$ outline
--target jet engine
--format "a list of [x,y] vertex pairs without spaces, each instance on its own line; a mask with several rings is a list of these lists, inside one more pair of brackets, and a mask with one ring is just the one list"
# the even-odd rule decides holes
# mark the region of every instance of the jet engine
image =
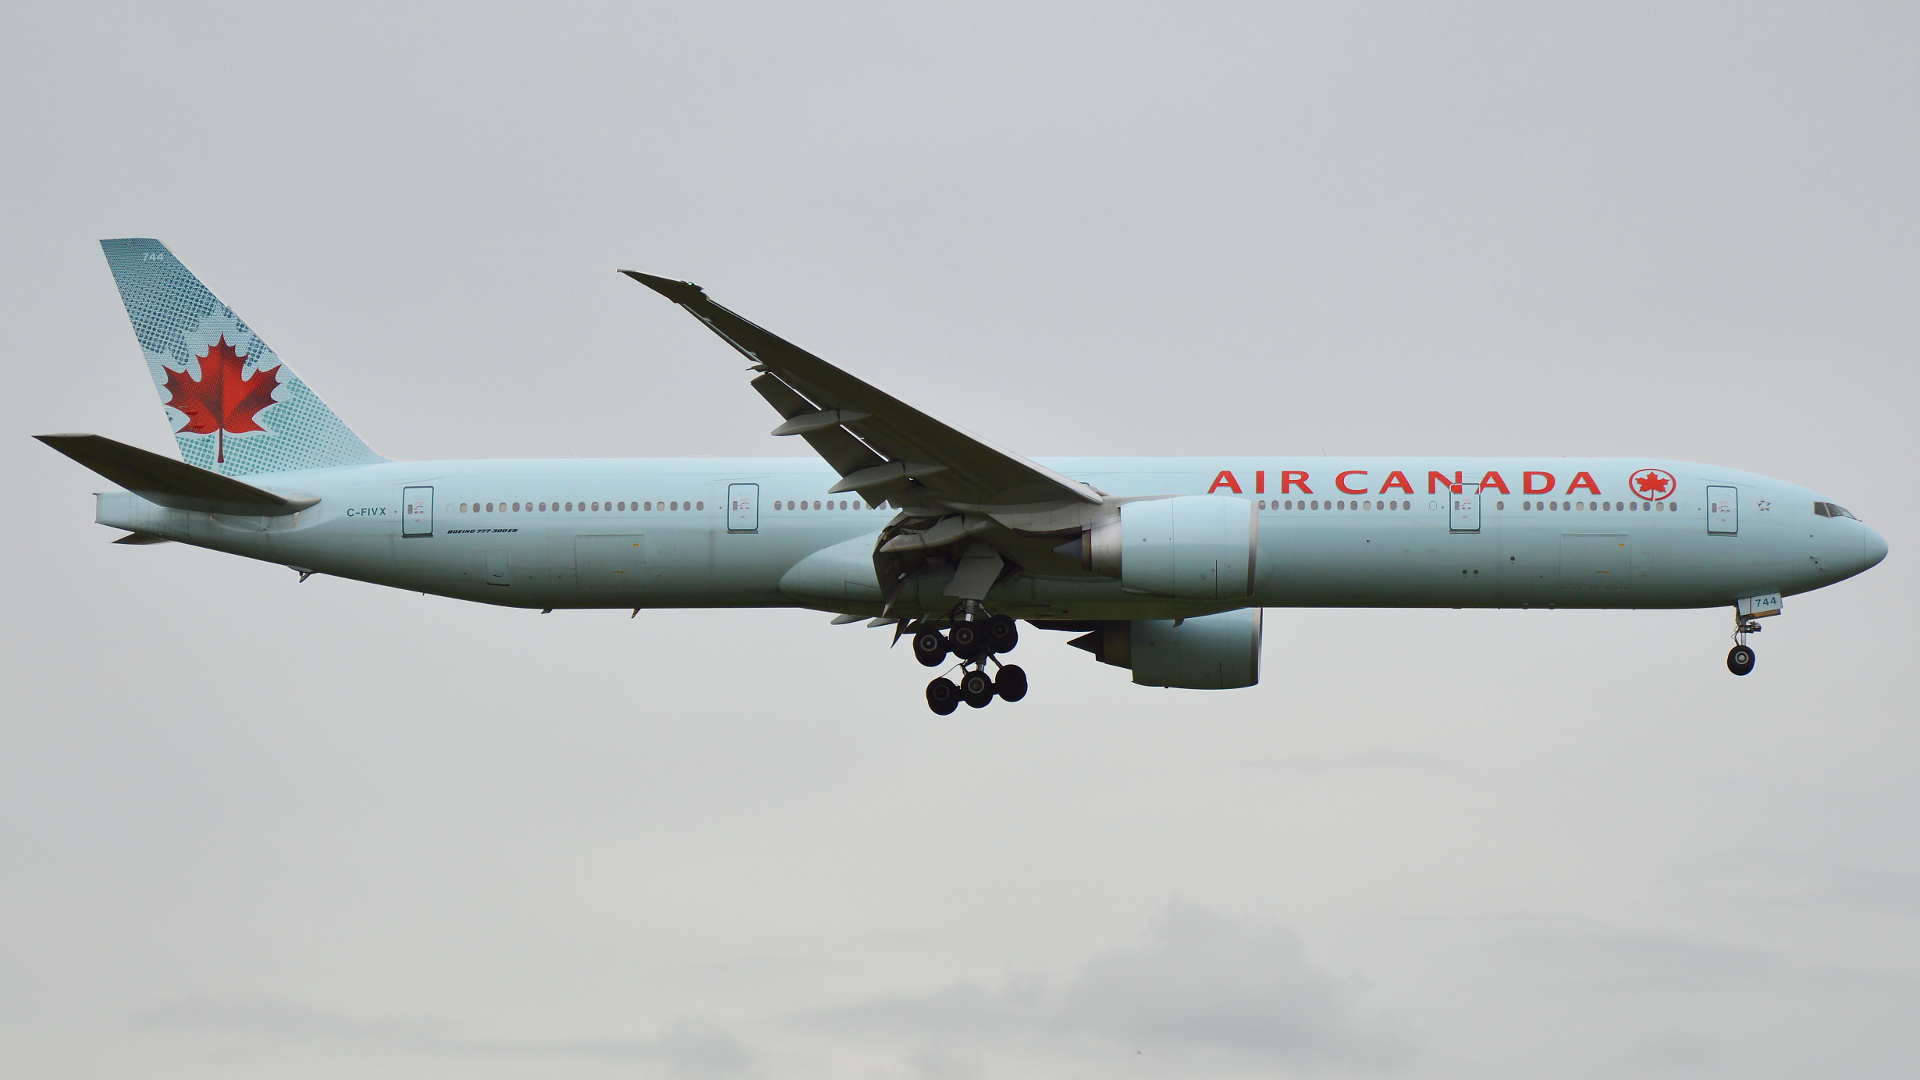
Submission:
[[1176,620],[1101,621],[1093,630],[1069,643],[1093,653],[1100,662],[1131,669],[1135,685],[1198,689],[1233,689],[1253,686],[1258,682],[1262,637],[1262,608],[1248,608],[1206,616]]
[[1122,504],[1119,515],[1091,526],[1080,540],[1082,567],[1092,572],[1120,579],[1124,589],[1180,599],[1236,599],[1252,594],[1255,584],[1258,519],[1251,501],[1223,496],[1183,496]]

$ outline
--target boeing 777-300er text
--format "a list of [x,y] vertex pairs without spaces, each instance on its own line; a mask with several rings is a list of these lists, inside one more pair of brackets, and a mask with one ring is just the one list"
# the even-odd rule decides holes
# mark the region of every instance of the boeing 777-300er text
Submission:
[[84,433],[39,438],[124,489],[98,494],[96,521],[128,532],[118,543],[182,542],[325,574],[483,603],[528,608],[806,607],[892,629],[927,667],[950,667],[925,692],[935,713],[1024,697],[1029,681],[1021,668],[1001,661],[1019,642],[1018,624],[1079,634],[1071,642],[1147,686],[1227,690],[1257,683],[1264,607],[1733,608],[1730,670],[1745,676],[1755,663],[1747,638],[1793,594],[1823,587],[1874,567],[1888,552],[1883,537],[1817,491],[1752,473],[1683,461],[1633,458],[1023,458],[930,417],[725,309],[693,284],[622,271],[693,315],[750,362],[751,386],[781,417],[771,434],[803,438],[821,458],[389,461],[370,449],[262,340],[155,239],[112,239],[102,244],[185,462]]

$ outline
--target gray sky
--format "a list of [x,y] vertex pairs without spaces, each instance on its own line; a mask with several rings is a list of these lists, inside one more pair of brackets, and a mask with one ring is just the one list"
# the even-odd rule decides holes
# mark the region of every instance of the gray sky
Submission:
[[[254,8],[14,4],[0,16],[0,313],[11,332],[0,679],[0,1073],[41,1077],[1016,1077],[1902,1075],[1920,1051],[1920,741],[1912,703],[1914,503],[1920,18],[1911,5],[1121,6],[685,5]],[[1230,695],[1146,690],[1042,634],[1020,651],[1036,688],[1024,704],[934,719],[918,699],[925,673],[882,635],[797,612],[515,613],[389,591],[170,545],[126,550],[90,520],[95,479],[26,436],[83,429],[173,452],[96,239],[161,236],[369,441],[394,458],[789,453],[731,352],[616,266],[699,280],[718,300],[944,418],[1029,454],[1670,454],[1814,485],[1886,534],[1894,554],[1867,577],[1787,602],[1747,680],[1726,674],[1727,612],[1269,612],[1263,685]]]

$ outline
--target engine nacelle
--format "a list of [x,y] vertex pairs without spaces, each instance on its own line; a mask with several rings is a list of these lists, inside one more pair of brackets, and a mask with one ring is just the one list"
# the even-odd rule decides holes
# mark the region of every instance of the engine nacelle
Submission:
[[1081,540],[1082,567],[1120,580],[1124,589],[1156,595],[1184,599],[1235,599],[1251,595],[1255,584],[1258,520],[1252,501],[1222,496],[1184,496],[1122,504],[1119,516],[1094,525]]
[[1249,608],[1178,621],[1170,620],[1103,621],[1094,631],[1070,642],[1093,653],[1103,663],[1131,669],[1135,685],[1198,689],[1236,689],[1258,684],[1263,625],[1262,608]]

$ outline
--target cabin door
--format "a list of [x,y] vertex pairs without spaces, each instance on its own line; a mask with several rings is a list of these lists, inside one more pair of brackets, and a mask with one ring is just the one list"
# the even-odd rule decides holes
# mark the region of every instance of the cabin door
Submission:
[[1718,535],[1737,535],[1739,523],[1737,488],[1730,486],[1708,486],[1707,491],[1708,513],[1708,533]]
[[756,532],[758,524],[758,484],[729,484],[728,489],[728,529],[729,533]]
[[1461,491],[1451,495],[1450,502],[1449,525],[1451,532],[1478,532],[1481,528],[1481,496],[1478,490],[1478,485],[1462,485]]
[[403,537],[433,537],[433,506],[434,488],[430,487],[408,487],[403,489]]

